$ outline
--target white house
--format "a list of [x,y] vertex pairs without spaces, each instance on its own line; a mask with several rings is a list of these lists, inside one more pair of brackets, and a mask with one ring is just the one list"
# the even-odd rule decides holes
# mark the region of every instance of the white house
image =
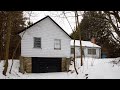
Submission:
[[57,72],[66,71],[68,70],[68,66],[67,64],[69,60],[70,56],[70,47],[71,37],[55,22],[50,16],[46,16],[46,17],[40,20],[32,25],[31,25],[18,33],[22,38],[21,43],[21,47],[20,70],[22,72],[27,71],[25,72],[36,73],[53,72]]
[[[86,57],[101,58],[101,47],[89,41],[81,41],[82,43],[83,55]],[[80,53],[81,49],[80,51],[80,41],[79,40],[75,40],[75,53],[76,57],[80,57],[81,56]],[[74,53],[74,40],[71,40],[71,57],[73,57]]]

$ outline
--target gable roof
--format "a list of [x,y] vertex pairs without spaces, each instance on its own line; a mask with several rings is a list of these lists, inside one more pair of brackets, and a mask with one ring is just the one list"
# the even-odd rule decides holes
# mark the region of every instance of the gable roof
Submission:
[[49,18],[62,30],[67,36],[71,38],[71,36],[66,32],[64,32],[66,31],[62,29],[50,16],[47,16],[45,17],[31,25],[22,30],[16,33],[18,34],[26,30],[36,24],[42,21],[47,18]]
[[[101,48],[101,47],[89,41],[81,41],[82,42],[82,46],[87,47],[94,47]],[[80,46],[80,42],[79,40],[75,40],[75,46]],[[71,46],[74,46],[74,40],[71,40]]]

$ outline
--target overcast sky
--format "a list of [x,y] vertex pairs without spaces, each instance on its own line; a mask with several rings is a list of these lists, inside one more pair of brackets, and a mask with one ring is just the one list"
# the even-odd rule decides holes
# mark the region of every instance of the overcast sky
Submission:
[[[64,16],[65,15],[61,12],[63,11],[34,11],[32,12],[31,21],[34,23],[48,15],[57,23],[69,34],[73,32],[72,31],[69,24]],[[75,23],[74,12],[68,11],[66,12],[66,16],[67,16],[70,23],[73,29],[75,27]],[[81,21],[82,17],[83,16],[79,16],[79,20]],[[82,11],[78,13],[80,13],[80,15],[82,15]],[[27,15],[26,12],[25,15]]]

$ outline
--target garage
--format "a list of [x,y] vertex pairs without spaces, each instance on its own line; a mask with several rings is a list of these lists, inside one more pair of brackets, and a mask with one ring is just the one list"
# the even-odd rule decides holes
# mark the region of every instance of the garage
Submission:
[[41,73],[54,72],[61,72],[61,60],[63,59],[59,58],[45,58],[37,57],[33,57],[32,60],[32,73]]

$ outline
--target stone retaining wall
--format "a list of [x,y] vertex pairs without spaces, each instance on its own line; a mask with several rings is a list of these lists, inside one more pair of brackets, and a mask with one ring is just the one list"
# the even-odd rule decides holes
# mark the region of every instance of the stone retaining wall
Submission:
[[25,72],[30,73],[32,73],[32,61],[31,57],[22,57],[21,55],[20,60],[20,72],[25,73]]
[[68,58],[62,58],[61,68],[62,72],[69,71],[70,59]]

